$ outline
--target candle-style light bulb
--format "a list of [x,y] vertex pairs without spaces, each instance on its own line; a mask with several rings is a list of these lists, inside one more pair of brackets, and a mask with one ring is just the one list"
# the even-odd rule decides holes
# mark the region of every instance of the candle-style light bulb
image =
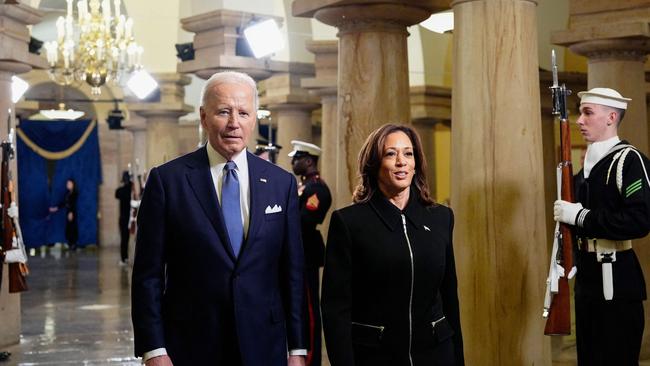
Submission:
[[115,14],[115,19],[120,18],[121,12],[120,8],[121,6],[121,0],[114,0]]

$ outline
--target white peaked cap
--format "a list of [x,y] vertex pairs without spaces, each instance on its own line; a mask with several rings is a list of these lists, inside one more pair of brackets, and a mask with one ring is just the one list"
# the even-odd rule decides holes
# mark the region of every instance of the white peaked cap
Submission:
[[300,153],[305,154],[305,153],[313,156],[317,156],[317,157],[321,155],[321,148],[314,144],[297,140],[292,140],[291,143],[294,149],[287,156],[292,157],[298,153],[299,156]]
[[581,98],[581,104],[586,103],[590,103],[608,106],[620,109],[626,110],[628,102],[632,99],[623,97],[619,92],[613,89],[609,88],[592,88],[591,90],[579,92],[577,95]]

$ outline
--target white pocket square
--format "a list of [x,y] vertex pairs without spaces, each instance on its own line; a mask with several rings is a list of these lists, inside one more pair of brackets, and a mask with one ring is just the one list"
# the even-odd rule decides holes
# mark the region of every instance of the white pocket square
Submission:
[[271,206],[267,206],[265,210],[265,214],[270,214],[282,212],[282,208],[278,205],[277,204],[272,207]]

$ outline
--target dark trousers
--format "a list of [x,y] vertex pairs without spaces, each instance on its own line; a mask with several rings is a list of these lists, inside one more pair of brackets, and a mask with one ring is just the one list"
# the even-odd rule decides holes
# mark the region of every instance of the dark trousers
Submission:
[[306,273],[307,297],[307,308],[305,314],[308,314],[308,332],[305,333],[309,335],[308,343],[309,351],[306,366],[321,366],[321,350],[322,346],[321,339],[321,334],[322,330],[319,294],[319,267],[313,268],[307,266],[305,273]]
[[121,260],[125,262],[128,258],[128,247],[130,236],[128,221],[128,218],[125,220],[120,219],[119,223],[120,235],[120,248]]
[[623,366],[638,365],[644,326],[644,309],[641,301],[619,300],[615,299],[610,301],[586,299],[575,297],[576,319],[576,336],[578,359],[578,366],[594,366],[617,365]]
[[69,247],[76,247],[78,239],[78,230],[76,217],[76,213],[73,215],[75,215],[72,221],[66,221],[66,225],[65,232],[66,240]]

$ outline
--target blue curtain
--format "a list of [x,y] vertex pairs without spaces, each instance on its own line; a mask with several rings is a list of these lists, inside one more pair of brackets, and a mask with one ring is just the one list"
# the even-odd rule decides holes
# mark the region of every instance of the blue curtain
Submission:
[[[97,128],[96,124],[82,146],[69,156],[53,161],[54,170],[48,185],[48,159],[38,154],[19,136],[17,140],[17,155],[20,221],[25,244],[29,249],[46,244],[65,241],[66,210],[62,209],[54,213],[49,213],[49,207],[58,206],[64,201],[67,179],[74,179],[78,193],[77,208],[78,242],[79,247],[97,243],[97,217],[98,187],[101,182],[101,163]],[[34,145],[50,152],[63,152],[80,140],[91,122],[90,120],[68,121],[38,121],[22,120],[19,127],[22,132]]]

